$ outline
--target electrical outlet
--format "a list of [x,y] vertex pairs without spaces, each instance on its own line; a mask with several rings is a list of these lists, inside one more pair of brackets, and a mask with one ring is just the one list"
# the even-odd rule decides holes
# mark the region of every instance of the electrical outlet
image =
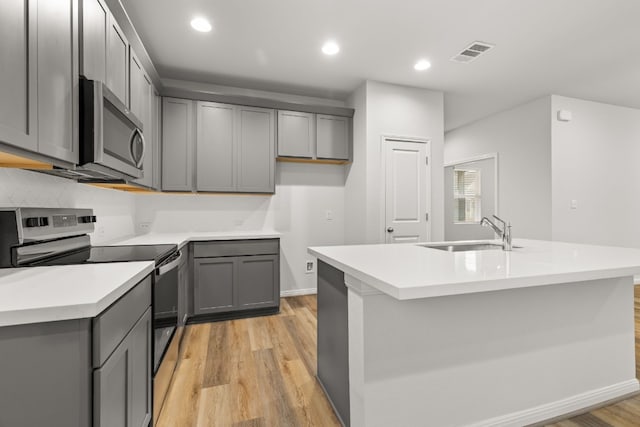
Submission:
[[305,272],[306,274],[310,274],[314,272],[314,264],[315,264],[313,260],[307,260],[306,263],[306,268]]
[[139,230],[143,233],[147,233],[150,231],[151,223],[152,222],[141,222],[137,225],[139,226]]

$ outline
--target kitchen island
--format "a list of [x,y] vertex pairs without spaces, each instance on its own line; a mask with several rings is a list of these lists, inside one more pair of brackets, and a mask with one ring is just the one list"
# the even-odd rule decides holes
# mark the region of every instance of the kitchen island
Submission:
[[520,239],[513,242],[520,247],[508,252],[499,249],[449,252],[413,244],[337,246],[308,248],[318,259],[318,377],[343,424],[354,426],[437,426],[496,425],[521,426],[558,417],[637,392],[640,388],[635,377],[633,276],[640,273],[640,250]]

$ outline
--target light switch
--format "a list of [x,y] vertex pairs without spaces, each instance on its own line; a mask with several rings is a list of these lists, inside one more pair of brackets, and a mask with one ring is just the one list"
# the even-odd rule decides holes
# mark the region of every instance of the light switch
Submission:
[[333,219],[333,211],[331,210],[326,210],[325,213],[325,217],[326,221],[332,221]]
[[570,208],[574,210],[578,208],[578,201],[574,199],[573,198],[570,202]]

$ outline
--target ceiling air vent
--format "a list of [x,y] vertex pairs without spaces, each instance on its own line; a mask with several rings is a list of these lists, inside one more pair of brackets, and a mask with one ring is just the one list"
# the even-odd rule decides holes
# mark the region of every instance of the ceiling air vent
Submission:
[[487,51],[494,47],[494,45],[482,42],[476,41],[472,43],[451,59],[452,61],[464,63],[468,63],[474,60]]

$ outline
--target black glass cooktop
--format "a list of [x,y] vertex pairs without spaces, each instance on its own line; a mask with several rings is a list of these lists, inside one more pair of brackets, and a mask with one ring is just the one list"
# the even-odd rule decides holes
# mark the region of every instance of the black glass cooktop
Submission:
[[125,262],[140,261],[155,261],[157,266],[177,250],[177,245],[166,244],[162,245],[144,245],[122,246],[98,246],[85,248],[53,258],[48,259],[33,263],[30,265],[45,266],[64,265],[94,263]]

